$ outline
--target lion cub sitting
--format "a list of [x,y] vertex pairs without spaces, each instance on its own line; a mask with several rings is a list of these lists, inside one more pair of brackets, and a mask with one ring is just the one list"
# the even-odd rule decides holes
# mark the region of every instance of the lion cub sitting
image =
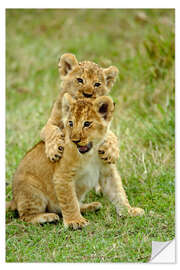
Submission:
[[103,166],[106,166],[98,155],[98,149],[108,132],[114,109],[114,105],[112,99],[106,96],[99,97],[93,100],[87,98],[75,100],[68,94],[65,94],[62,101],[62,117],[65,129],[65,148],[62,159],[58,162],[54,163],[50,162],[45,153],[45,144],[41,141],[25,155],[16,172],[13,181],[13,199],[8,206],[13,210],[17,209],[21,220],[33,223],[41,223],[59,220],[57,213],[62,213],[64,225],[76,229],[84,226],[89,223],[80,213],[87,210],[95,210],[101,207],[100,202],[94,202],[87,204],[82,203],[86,193],[96,185],[101,173],[103,176]]

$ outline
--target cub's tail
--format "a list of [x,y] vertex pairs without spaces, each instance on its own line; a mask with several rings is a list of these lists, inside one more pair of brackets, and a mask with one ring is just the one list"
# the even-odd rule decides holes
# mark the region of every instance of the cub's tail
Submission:
[[17,210],[17,207],[15,202],[13,201],[15,200],[10,200],[12,201],[7,201],[6,204],[6,211],[10,210],[13,211]]

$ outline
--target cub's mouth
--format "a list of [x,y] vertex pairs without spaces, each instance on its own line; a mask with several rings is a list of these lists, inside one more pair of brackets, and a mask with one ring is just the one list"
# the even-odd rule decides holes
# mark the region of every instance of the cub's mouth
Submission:
[[89,152],[93,145],[92,142],[89,142],[87,145],[81,146],[77,144],[77,147],[80,153],[83,154]]

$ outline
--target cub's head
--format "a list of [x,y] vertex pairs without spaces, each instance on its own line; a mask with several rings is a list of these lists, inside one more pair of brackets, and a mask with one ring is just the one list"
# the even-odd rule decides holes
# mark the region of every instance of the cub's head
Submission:
[[62,55],[59,62],[58,66],[62,82],[62,88],[67,90],[73,97],[78,98],[84,97],[89,98],[95,98],[99,96],[107,95],[111,89],[114,83],[118,73],[118,69],[114,66],[111,66],[107,68],[102,68],[96,64],[92,62],[88,61],[78,62],[76,58],[73,54],[65,53],[67,54]]
[[64,123],[67,139],[77,146],[79,152],[82,154],[89,152],[92,148],[98,146],[103,140],[106,134],[111,122],[114,109],[114,104],[111,98],[107,96],[98,97],[97,99],[91,99],[85,98],[76,100],[66,93],[63,97],[62,106],[63,121]]

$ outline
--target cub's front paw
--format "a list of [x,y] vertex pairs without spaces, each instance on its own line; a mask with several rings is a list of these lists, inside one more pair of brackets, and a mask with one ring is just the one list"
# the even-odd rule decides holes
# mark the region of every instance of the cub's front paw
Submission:
[[99,155],[99,156],[104,162],[109,164],[113,164],[118,160],[119,156],[119,149],[110,144],[105,142],[105,143],[101,145],[98,151]]
[[64,149],[64,140],[63,136],[61,132],[57,133],[53,136],[51,136],[46,140],[45,145],[45,152],[48,158],[53,162],[59,161],[58,160],[62,157]]
[[84,219],[86,218],[80,217],[79,218],[70,220],[65,220],[63,221],[64,223],[65,228],[70,228],[74,230],[80,229],[88,225],[89,224],[88,220]]
[[58,160],[62,157],[64,149],[64,141],[59,139],[59,141],[57,138],[56,140],[48,142],[46,142],[45,151],[46,154],[49,159],[53,162],[59,161]]
[[98,150],[99,154],[99,156],[105,163],[112,164],[110,163],[114,164],[119,158],[119,146],[118,139],[115,134],[111,131],[109,131],[105,140],[100,146]]

